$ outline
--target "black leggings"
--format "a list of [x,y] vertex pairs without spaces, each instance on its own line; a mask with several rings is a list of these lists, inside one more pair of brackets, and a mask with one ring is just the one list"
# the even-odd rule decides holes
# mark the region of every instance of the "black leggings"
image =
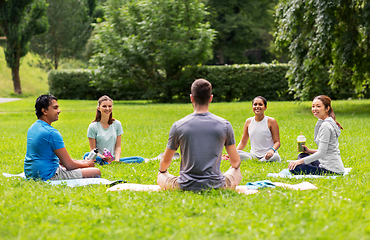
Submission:
[[[308,164],[302,163],[304,164],[298,165],[296,166],[294,170],[290,170],[291,173],[294,174],[299,174],[306,175],[304,174],[323,175],[330,175],[335,174],[337,173],[327,170],[324,168],[319,167],[320,162],[317,160]],[[310,155],[307,153],[300,153],[298,156],[298,160],[308,156]]]

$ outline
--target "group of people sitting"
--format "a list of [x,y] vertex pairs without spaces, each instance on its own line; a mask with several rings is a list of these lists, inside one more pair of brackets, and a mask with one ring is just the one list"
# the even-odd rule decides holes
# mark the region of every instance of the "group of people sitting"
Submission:
[[[237,147],[232,126],[230,122],[209,112],[209,105],[213,99],[211,83],[204,79],[197,79],[192,83],[190,98],[193,106],[194,112],[175,122],[170,131],[167,145],[160,161],[157,182],[163,190],[178,189],[198,191],[198,190],[227,188],[234,189],[240,182],[242,178],[240,170],[241,160],[256,159],[262,162],[281,162],[278,150],[280,146],[279,128],[275,119],[264,115],[267,108],[267,100],[260,96],[253,99],[252,105],[255,116],[247,119],[245,123],[242,138]],[[60,109],[56,98],[51,95],[42,95],[36,99],[35,109],[38,120],[29,128],[27,135],[27,149],[24,166],[26,177],[35,179],[50,180],[71,179],[101,177],[101,171],[95,167],[96,161],[111,162],[111,161],[124,162],[120,157],[121,153],[121,136],[123,132],[121,123],[112,117],[113,105],[113,100],[107,96],[99,98],[95,120],[89,126],[87,135],[89,142],[90,150],[98,148],[98,158],[90,161],[85,153],[84,160],[72,160],[65,147],[61,133],[50,125],[59,119]],[[319,149],[313,150],[303,145],[304,151],[298,156],[298,160],[290,162],[288,168],[294,174],[344,174],[344,167],[340,156],[338,139],[342,126],[336,121],[330,98],[323,95],[314,98],[312,105],[312,114],[318,118],[314,133],[314,139]],[[175,154],[180,146],[181,160],[179,177],[174,176],[167,171]],[[221,159],[230,161],[231,166],[223,175],[220,169]],[[114,159],[103,155],[103,149],[109,149]],[[250,138],[251,152],[243,151]],[[224,146],[228,154],[222,155]]]

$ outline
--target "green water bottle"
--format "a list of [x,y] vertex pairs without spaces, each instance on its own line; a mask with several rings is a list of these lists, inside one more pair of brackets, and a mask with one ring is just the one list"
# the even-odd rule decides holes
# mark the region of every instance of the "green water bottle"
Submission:
[[298,152],[304,152],[304,147],[302,146],[306,144],[306,138],[301,132],[301,136],[300,134],[297,139],[298,147]]

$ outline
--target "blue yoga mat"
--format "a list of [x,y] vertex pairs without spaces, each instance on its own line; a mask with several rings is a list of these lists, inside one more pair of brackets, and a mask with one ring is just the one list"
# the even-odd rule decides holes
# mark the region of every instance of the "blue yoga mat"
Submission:
[[128,157],[120,158],[120,162],[127,163],[141,163],[145,161],[143,157],[135,156],[131,157]]

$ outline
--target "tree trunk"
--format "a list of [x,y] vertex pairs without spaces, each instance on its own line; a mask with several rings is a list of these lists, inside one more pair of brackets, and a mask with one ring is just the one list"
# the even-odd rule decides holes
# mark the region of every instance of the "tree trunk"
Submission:
[[20,78],[19,73],[20,61],[20,57],[17,56],[16,62],[14,66],[11,68],[12,72],[13,83],[14,85],[14,92],[19,95],[22,94]]
[[218,55],[217,56],[219,61],[218,64],[223,65],[224,64],[224,60],[223,51],[224,50],[220,49],[217,51]]
[[55,46],[54,49],[54,69],[57,70],[59,66],[59,62],[60,52],[57,46]]
[[54,59],[54,66],[55,70],[57,70],[59,66],[59,59],[57,55],[58,54],[55,54]]

